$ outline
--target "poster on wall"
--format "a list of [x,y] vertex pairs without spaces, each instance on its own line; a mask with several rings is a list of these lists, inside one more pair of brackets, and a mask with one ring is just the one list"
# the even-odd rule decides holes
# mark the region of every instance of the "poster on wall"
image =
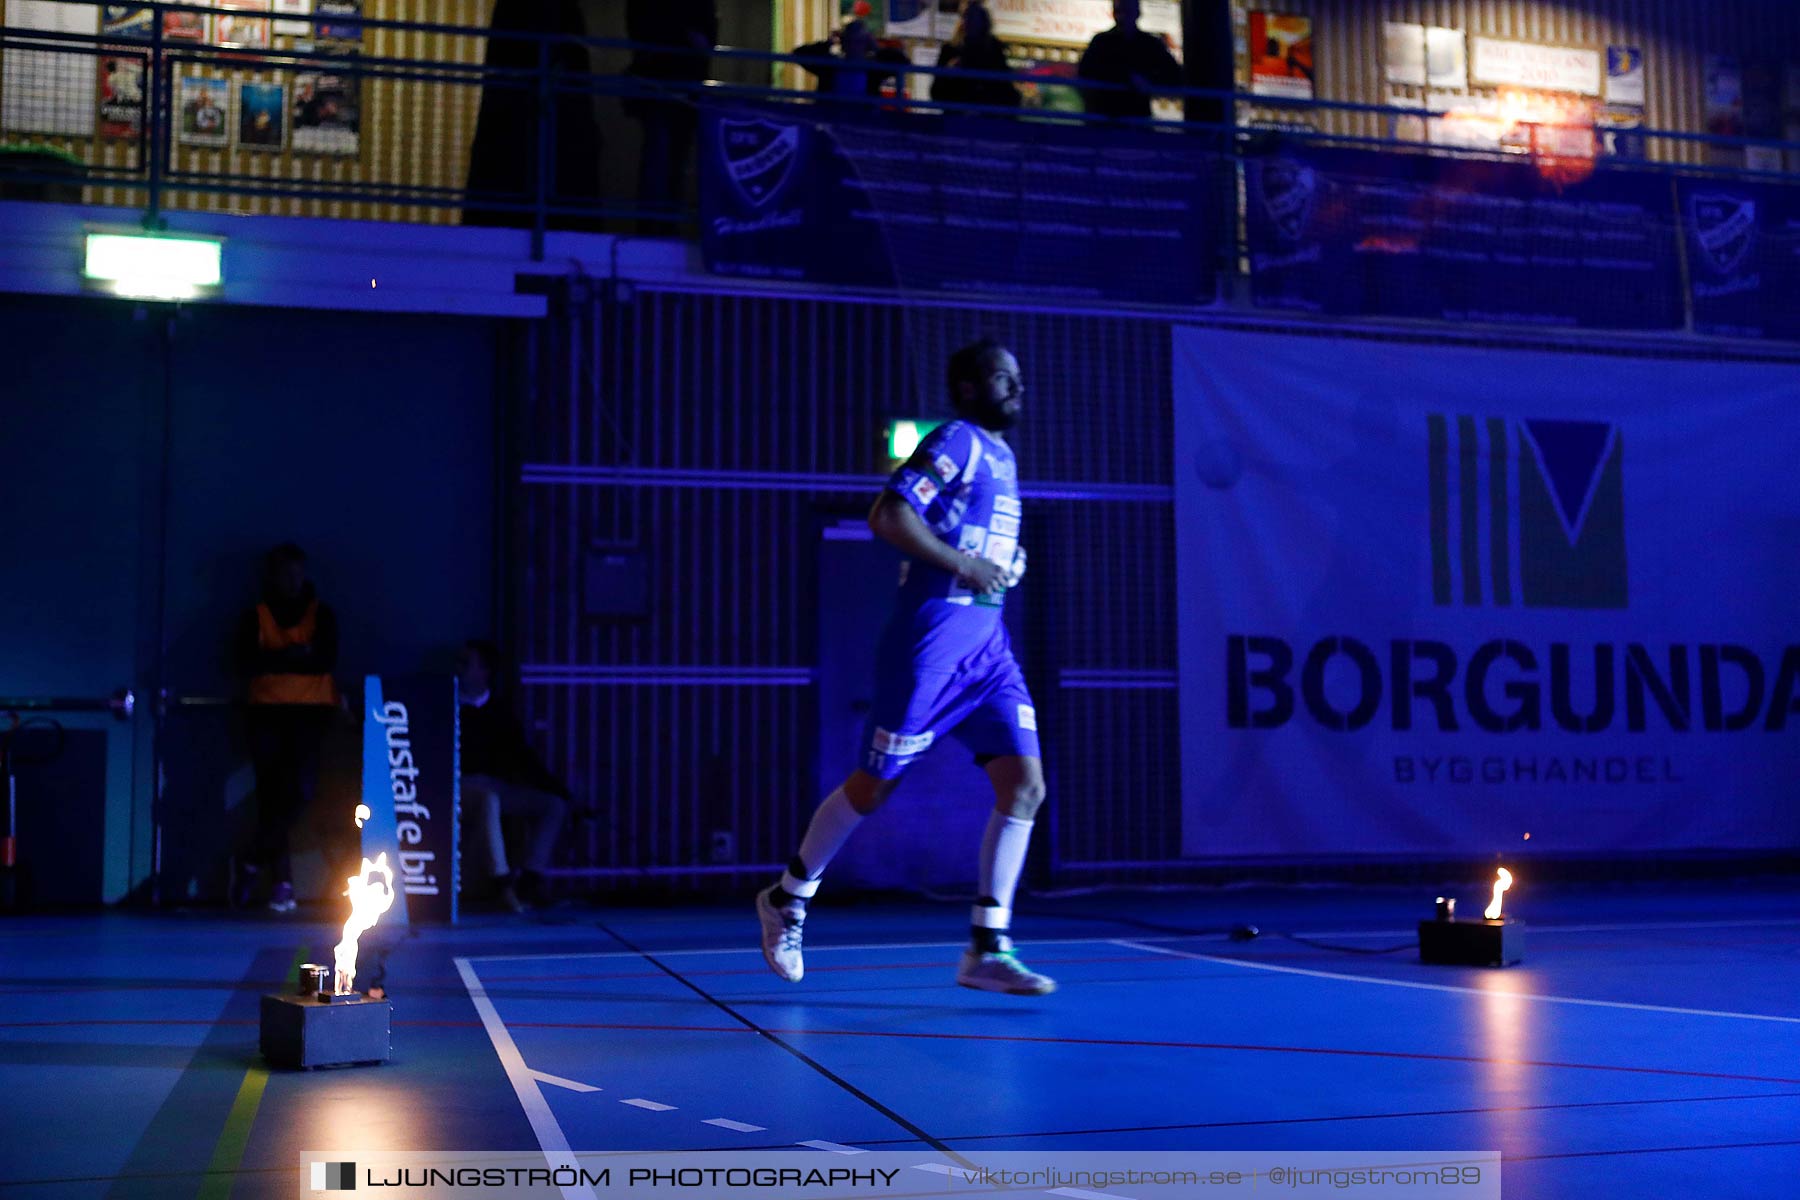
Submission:
[[1307,101],[1314,98],[1314,64],[1312,42],[1312,22],[1310,17],[1257,11],[1249,14],[1249,56],[1252,94]]
[[1743,109],[1743,75],[1739,60],[1734,56],[1710,54],[1705,57],[1704,74],[1704,113],[1707,133],[1716,136],[1738,137],[1744,134]]
[[224,147],[228,142],[227,116],[229,100],[227,80],[184,76],[178,80],[176,136],[179,144],[200,147]]
[[1468,88],[1468,68],[1464,35],[1460,30],[1436,27],[1426,29],[1426,83],[1432,90],[1462,92]]
[[292,145],[294,152],[356,157],[360,152],[360,77],[345,73],[300,73],[295,76],[293,106]]
[[152,37],[153,10],[145,6],[135,5],[104,5],[102,11],[102,34],[108,37],[124,40],[148,40]]
[[[210,17],[205,13],[165,12],[163,18],[163,36],[165,40],[174,42],[205,43],[210,39]],[[195,7],[211,7],[211,0],[191,0]]]
[[314,9],[318,22],[314,27],[317,37],[325,40],[348,41],[360,41],[362,33],[363,0],[317,0]]
[[1640,47],[1612,45],[1607,49],[1607,72],[1604,97],[1607,104],[1643,107],[1646,102],[1646,73],[1643,53]]
[[144,110],[144,86],[146,59],[142,54],[102,55],[99,61],[99,80],[98,135],[107,138],[136,138],[142,133]]
[[1792,849],[1792,736],[1800,716],[1800,652],[1787,599],[1800,591],[1800,561],[1792,553],[1791,449],[1800,435],[1790,367],[1333,339],[1189,328],[1173,330],[1172,356],[1179,705],[1182,753],[1182,853],[1196,857],[1489,857],[1497,852],[1566,855]]
[[1386,82],[1392,85],[1423,87],[1427,79],[1426,35],[1424,26],[1418,24],[1387,22],[1384,28],[1384,77]]
[[274,35],[305,38],[312,35],[311,20],[295,19],[309,17],[313,9],[313,0],[273,0],[273,11],[276,15],[272,28]]
[[[269,0],[216,0],[216,5],[221,11],[214,19],[214,42],[221,47],[266,50],[271,44],[271,23],[266,15],[270,10]],[[246,14],[266,14],[256,16]]]
[[237,85],[237,143],[240,148],[279,151],[285,147],[287,116],[286,91],[284,84],[238,80]]

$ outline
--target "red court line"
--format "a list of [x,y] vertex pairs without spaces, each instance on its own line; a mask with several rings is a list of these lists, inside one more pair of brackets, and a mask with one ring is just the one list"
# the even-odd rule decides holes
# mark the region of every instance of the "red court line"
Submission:
[[1506,1154],[1503,1159],[1506,1164],[1530,1161],[1543,1161],[1569,1159],[1732,1149],[1757,1149],[1800,1146],[1800,1141],[1771,1141],[1764,1142],[1713,1144],[1578,1151],[1553,1154],[1527,1155]]
[[[1511,1106],[1488,1106],[1454,1109],[1342,1114],[1322,1116],[1289,1117],[1063,1130],[1018,1131],[952,1136],[941,1139],[950,1143],[1181,1131],[1451,1116],[1503,1114],[1578,1109],[1705,1103],[1719,1101],[1790,1099],[1800,1097],[1800,1093],[1760,1093],[1714,1096],[1632,1099]],[[905,1144],[901,1139],[862,1139],[858,1144],[866,1148],[889,1144]]]
[[[1778,1077],[1620,1065],[1451,1055],[1329,1047],[1278,1046],[1274,1045],[987,1034],[960,1034],[911,1031],[878,1031],[769,1027],[761,1030],[737,1026],[710,1026],[634,1023],[508,1021],[509,1028],[596,1030],[635,1032],[691,1032],[828,1036],[930,1040],[1004,1042],[1055,1045],[1084,1045],[1129,1048],[1184,1049],[1258,1053],[1360,1057],[1489,1065],[1524,1066],[1778,1084],[1800,1087],[1800,1078]],[[255,1025],[253,1020],[93,1019],[87,1020],[0,1023],[0,1028],[25,1028],[96,1025]],[[422,1027],[475,1027],[479,1022],[455,1020],[394,1021],[395,1026]]]
[[[908,1031],[876,1031],[765,1027],[761,1032],[793,1036],[801,1035],[959,1041],[982,1041],[1061,1045],[1085,1045],[1130,1048],[1184,1049],[1283,1054],[1344,1056],[1489,1065],[1525,1066],[1779,1084],[1800,1087],[1800,1078],[1772,1077],[1732,1073],[1706,1072],[1635,1066],[1450,1055],[1328,1047],[1306,1047],[1247,1044],[986,1034],[961,1034]],[[509,1028],[574,1029],[642,1031],[759,1033],[756,1029],[715,1026],[565,1022],[508,1021]]]

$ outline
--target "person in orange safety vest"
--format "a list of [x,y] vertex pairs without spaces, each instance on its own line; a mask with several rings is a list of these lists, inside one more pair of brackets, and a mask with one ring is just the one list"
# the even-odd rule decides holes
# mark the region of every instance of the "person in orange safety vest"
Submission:
[[241,619],[236,640],[238,663],[246,680],[247,724],[255,781],[257,816],[253,850],[239,877],[235,899],[240,908],[256,901],[267,876],[269,908],[280,913],[296,909],[289,856],[290,833],[310,801],[316,781],[320,747],[332,716],[339,708],[339,695],[333,675],[338,653],[338,625],[334,611],[320,600],[307,576],[305,552],[291,542],[271,549],[265,558],[262,597]]

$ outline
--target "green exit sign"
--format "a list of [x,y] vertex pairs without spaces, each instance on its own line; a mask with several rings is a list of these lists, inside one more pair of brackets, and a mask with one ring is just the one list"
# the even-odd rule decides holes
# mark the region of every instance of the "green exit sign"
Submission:
[[888,454],[892,460],[903,461],[910,458],[929,433],[944,422],[940,419],[909,418],[892,420],[887,427]]

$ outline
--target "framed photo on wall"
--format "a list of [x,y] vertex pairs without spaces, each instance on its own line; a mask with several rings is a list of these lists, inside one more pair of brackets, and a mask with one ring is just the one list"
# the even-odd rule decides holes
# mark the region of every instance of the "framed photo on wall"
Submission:
[[238,80],[236,84],[236,144],[243,149],[282,151],[287,145],[287,106],[285,85],[278,82],[258,82]]
[[[174,42],[205,43],[210,40],[210,17],[204,13],[170,12],[163,15],[163,36],[165,40]],[[194,5],[205,7],[210,5],[210,0],[191,0]]]
[[273,11],[276,15],[273,25],[274,35],[303,38],[310,37],[313,31],[312,23],[308,20],[291,18],[304,18],[311,15],[313,8],[313,0],[273,0]]
[[145,5],[103,5],[102,14],[102,32],[106,37],[132,40],[150,40],[152,32],[153,11]]
[[214,19],[214,43],[221,47],[266,50],[271,46],[271,23],[266,14],[271,10],[269,0],[215,0],[220,12]]
[[178,80],[176,136],[178,144],[197,147],[225,147],[228,143],[228,118],[229,94],[227,80],[185,76]]
[[322,40],[351,41],[360,42],[362,35],[363,0],[317,0],[314,6],[317,17],[337,19],[319,21],[314,28],[317,37]]
[[360,155],[360,79],[358,75],[333,72],[296,74],[292,107],[292,144],[294,152],[347,156]]
[[142,54],[101,55],[99,62],[99,83],[98,136],[105,138],[136,138],[142,133],[144,109],[144,85],[146,56]]

